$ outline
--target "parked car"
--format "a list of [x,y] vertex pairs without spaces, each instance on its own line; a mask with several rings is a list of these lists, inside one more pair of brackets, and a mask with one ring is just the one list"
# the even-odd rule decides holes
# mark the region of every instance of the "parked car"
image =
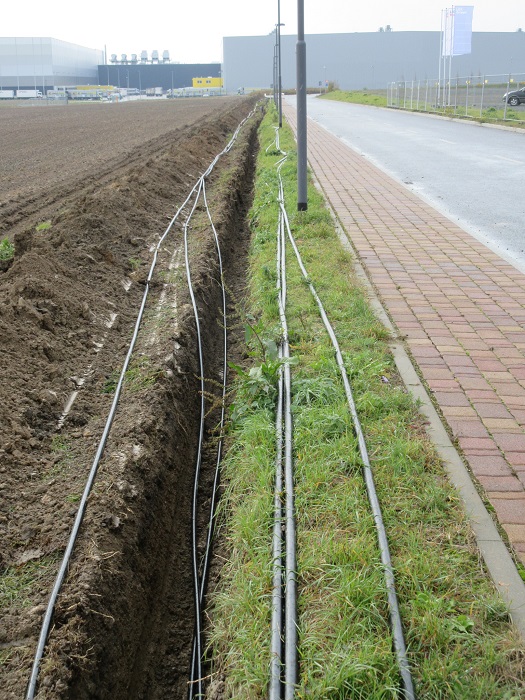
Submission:
[[525,86],[523,88],[505,93],[502,99],[512,106],[516,106],[520,104],[525,103]]

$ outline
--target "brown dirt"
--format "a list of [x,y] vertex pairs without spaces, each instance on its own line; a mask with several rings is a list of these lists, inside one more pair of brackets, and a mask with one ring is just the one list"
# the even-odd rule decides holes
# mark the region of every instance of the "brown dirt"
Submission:
[[113,178],[120,167],[129,168],[131,164],[143,165],[155,142],[157,151],[172,142],[174,131],[179,136],[200,120],[213,114],[220,115],[231,106],[231,98],[218,97],[211,100],[199,99],[136,101],[113,104],[73,104],[55,107],[28,107],[10,108],[6,105],[0,105],[0,132],[2,136],[2,167],[0,171],[0,233],[10,231],[17,222],[27,226],[27,215],[35,215],[43,220],[48,207],[87,184],[96,184],[106,177]]
[[[3,380],[0,386],[0,559],[3,595],[0,640],[0,696],[7,699],[23,697],[44,610],[113,399],[114,386],[127,352],[152,258],[151,250],[195,182],[254,103],[252,99],[201,100],[0,110],[0,129],[11,129],[0,186],[1,231],[15,240],[15,262],[0,275],[0,340]],[[185,281],[181,226],[176,224],[162,247],[142,326],[66,580],[58,600],[48,647],[41,666],[38,698],[185,698],[193,629],[190,508],[200,403],[194,322]],[[230,287],[241,296],[248,234],[243,220],[249,201],[257,118],[242,130],[236,147],[220,160],[208,183],[208,197],[221,243]],[[218,284],[214,241],[202,214],[191,228],[192,275],[204,329],[205,378],[212,394],[221,371]],[[203,461],[203,505],[207,502],[215,458],[212,449]],[[211,412],[205,425],[212,448],[216,415]],[[60,419],[73,391],[79,392],[65,420]],[[46,220],[51,224],[36,231],[36,223]]]

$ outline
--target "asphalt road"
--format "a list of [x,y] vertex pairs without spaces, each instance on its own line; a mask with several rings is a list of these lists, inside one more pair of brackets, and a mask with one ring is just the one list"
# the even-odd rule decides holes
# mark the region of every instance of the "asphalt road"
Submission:
[[335,102],[309,97],[307,107],[308,115],[391,176],[400,181],[451,219],[521,270],[525,272],[525,131],[519,132],[406,112]]

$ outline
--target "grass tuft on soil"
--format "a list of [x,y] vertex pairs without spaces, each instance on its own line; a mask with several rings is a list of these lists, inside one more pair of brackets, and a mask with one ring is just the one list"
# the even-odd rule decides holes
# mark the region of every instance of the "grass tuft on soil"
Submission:
[[14,256],[14,244],[9,241],[7,236],[0,241],[0,261],[6,261],[11,260]]
[[[353,272],[349,254],[342,249],[321,195],[310,185],[308,211],[292,213],[296,202],[296,154],[292,133],[285,127],[280,132],[281,148],[289,154],[282,173],[291,226],[306,267],[338,335],[362,423],[389,538],[408,651],[418,698],[433,699],[516,698],[524,695],[524,648],[510,625],[507,612],[483,567],[466,517],[425,432],[423,419],[396,373],[385,328],[377,321]],[[300,677],[297,698],[398,698],[399,678],[393,654],[384,582],[373,519],[368,505],[357,444],[331,346],[290,248],[288,255],[288,315],[294,364],[292,375],[298,564]],[[227,551],[221,582],[211,596],[210,656],[213,678],[224,682],[224,697],[252,700],[266,697],[269,672],[272,557],[273,482],[275,447],[273,402],[268,402],[270,380],[262,368],[270,361],[264,349],[280,338],[275,282],[275,255],[278,212],[276,163],[280,157],[273,146],[276,115],[272,109],[260,128],[260,147],[254,201],[250,216],[252,231],[250,298],[246,313],[248,365],[238,372],[229,450],[224,467],[225,494],[221,503],[221,537]],[[254,386],[254,375],[265,380]]]

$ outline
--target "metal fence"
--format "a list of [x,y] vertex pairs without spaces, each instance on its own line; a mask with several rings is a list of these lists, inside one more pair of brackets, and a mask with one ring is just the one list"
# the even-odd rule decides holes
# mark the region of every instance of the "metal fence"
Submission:
[[418,111],[430,112],[487,121],[525,122],[525,92],[517,96],[504,96],[525,87],[525,73],[516,74],[457,77],[451,80],[418,80],[394,82],[387,86],[387,103],[389,107]]

